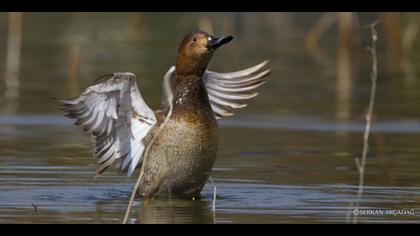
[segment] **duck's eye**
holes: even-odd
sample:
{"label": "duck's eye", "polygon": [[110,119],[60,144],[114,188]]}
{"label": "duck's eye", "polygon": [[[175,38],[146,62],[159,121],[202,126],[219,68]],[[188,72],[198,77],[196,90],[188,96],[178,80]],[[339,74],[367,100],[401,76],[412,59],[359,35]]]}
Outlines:
{"label": "duck's eye", "polygon": [[198,40],[197,39],[196,37],[192,37],[194,38],[192,39],[194,42]]}

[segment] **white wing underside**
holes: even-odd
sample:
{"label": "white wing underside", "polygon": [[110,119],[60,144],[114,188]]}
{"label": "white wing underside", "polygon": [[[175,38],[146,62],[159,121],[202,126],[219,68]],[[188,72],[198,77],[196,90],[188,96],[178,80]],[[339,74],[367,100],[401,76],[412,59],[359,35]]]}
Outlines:
{"label": "white wing underside", "polygon": [[98,163],[97,173],[99,174],[106,170],[110,165],[116,162],[120,165],[122,170],[127,171],[127,175],[130,176],[138,165],[142,163],[144,149],[145,149],[144,139],[152,128],[156,123],[156,118],[154,113],[147,105],[144,101],[139,91],[135,76],[130,73],[115,73],[101,77],[97,80],[97,84],[87,88],[80,96],[72,99],[61,100],[63,109],[67,112],[66,116],[76,119],[75,124],[81,126],[92,135],[93,153]]}

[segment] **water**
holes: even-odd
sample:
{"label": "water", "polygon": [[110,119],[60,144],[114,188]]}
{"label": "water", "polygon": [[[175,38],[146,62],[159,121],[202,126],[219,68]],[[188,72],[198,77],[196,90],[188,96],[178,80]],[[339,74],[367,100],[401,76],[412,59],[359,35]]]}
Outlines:
{"label": "water", "polygon": [[[184,34],[194,29],[202,17],[210,19],[217,34],[234,34],[233,42],[215,54],[209,69],[224,71],[239,69],[269,59],[273,73],[268,83],[257,91],[261,94],[233,117],[220,121],[219,151],[213,174],[217,187],[216,212],[212,211],[213,186],[209,183],[204,187],[201,199],[193,201],[170,200],[156,200],[146,203],[140,198],[136,199],[129,223],[344,223],[357,194],[358,176],[355,159],[361,155],[365,112],[368,105],[370,60],[369,54],[360,47],[352,50],[350,63],[351,73],[351,86],[339,86],[342,76],[337,70],[336,54],[341,52],[335,44],[336,36],[335,27],[325,34],[320,43],[321,57],[315,57],[306,51],[303,45],[305,35],[320,14],[296,13],[201,14],[161,13],[131,14],[123,13],[24,13],[23,19],[21,67],[17,99],[9,100],[4,96],[9,89],[1,81],[0,120],[0,223],[121,223],[135,179],[111,170],[94,180],[96,165],[91,153],[89,137],[79,128],[72,126],[71,120],[62,116],[52,97],[69,97],[79,93],[100,75],[115,71],[130,71],[136,74],[145,100],[153,108],[159,107],[161,77],[173,62],[178,44]],[[417,77],[408,77],[406,72],[397,73],[389,70],[385,35],[379,30],[379,68],[378,89],[367,164],[364,194],[360,205],[362,209],[411,209],[415,215],[361,215],[357,220],[362,223],[419,223],[420,205],[420,134],[419,83]],[[0,14],[0,58],[6,58],[7,13]],[[77,46],[80,52],[75,82],[69,79],[69,57]],[[412,52],[410,61],[413,71],[420,66],[417,54]],[[361,30],[361,45],[369,44],[368,32]],[[360,14],[361,22],[369,23],[376,15]],[[418,50],[418,42],[414,41],[412,51]],[[5,64],[0,63],[0,71],[4,71]],[[414,21],[407,13],[404,19]]]}

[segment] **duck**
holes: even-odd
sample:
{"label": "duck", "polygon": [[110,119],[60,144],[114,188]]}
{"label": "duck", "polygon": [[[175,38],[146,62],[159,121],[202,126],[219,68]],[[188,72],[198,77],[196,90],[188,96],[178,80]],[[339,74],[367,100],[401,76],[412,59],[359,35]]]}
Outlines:
{"label": "duck", "polygon": [[266,68],[268,60],[243,70],[225,73],[211,71],[207,69],[209,63],[217,49],[233,40],[233,36],[216,37],[202,31],[188,33],[183,39],[178,49],[175,65],[170,67],[163,77],[160,109],[153,110],[147,105],[141,94],[136,76],[129,72],[116,72],[99,77],[77,97],[60,100],[60,105],[66,116],[75,120],[74,124],[83,128],[91,137],[93,155],[97,163],[97,176],[113,166],[130,176],[139,168],[143,173],[139,183],[137,193],[144,197],[168,197],[184,199],[199,198],[204,185],[210,176],[216,159],[218,146],[218,119],[234,115],[234,110],[246,107],[245,101],[259,95],[254,90],[264,84],[272,70]]}

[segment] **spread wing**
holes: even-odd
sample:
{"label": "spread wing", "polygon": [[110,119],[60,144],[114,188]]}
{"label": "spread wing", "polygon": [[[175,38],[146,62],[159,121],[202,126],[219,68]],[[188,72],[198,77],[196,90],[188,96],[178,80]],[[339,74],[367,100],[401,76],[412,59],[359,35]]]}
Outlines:
{"label": "spread wing", "polygon": [[266,79],[271,72],[271,69],[262,70],[264,66],[269,62],[265,61],[257,65],[240,71],[228,73],[221,73],[209,71],[207,70],[204,75],[203,78],[208,94],[211,105],[217,119],[227,116],[231,116],[234,115],[233,110],[236,109],[248,106],[241,101],[256,97],[258,93],[251,91],[265,83]]}
{"label": "spread wing", "polygon": [[[257,65],[240,71],[228,73],[220,73],[206,70],[203,76],[203,80],[205,84],[208,94],[212,109],[217,119],[227,116],[232,116],[234,109],[242,108],[248,106],[243,101],[254,97],[258,95],[258,93],[252,91],[266,82],[265,81],[271,72],[271,69],[262,69],[267,65],[268,61],[265,61]],[[170,91],[174,91],[175,82],[175,68],[173,65],[165,75],[164,80],[172,87]],[[162,107],[167,106],[168,89],[163,89],[162,103]]]}
{"label": "spread wing", "polygon": [[145,146],[144,139],[152,128],[156,123],[156,118],[154,113],[147,105],[144,101],[139,91],[135,75],[130,73],[113,73],[102,77],[96,80],[94,85],[86,89],[79,97],[61,100],[63,110],[67,112],[65,115],[76,120],[74,124],[82,127],[91,134],[94,157],[97,159],[98,165],[97,173],[100,174],[115,162],[121,165],[121,169],[127,171],[129,176],[133,173],[136,167],[141,163]]}

